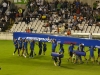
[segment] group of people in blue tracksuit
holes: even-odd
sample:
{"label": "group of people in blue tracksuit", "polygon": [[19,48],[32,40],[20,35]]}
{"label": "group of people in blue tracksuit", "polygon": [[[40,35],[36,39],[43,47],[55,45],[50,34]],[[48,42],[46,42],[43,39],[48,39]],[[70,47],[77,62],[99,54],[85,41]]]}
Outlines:
{"label": "group of people in blue tracksuit", "polygon": [[[98,62],[96,63],[100,64],[100,60],[99,62],[98,60],[100,56],[100,47],[97,46],[93,47],[95,46],[91,46],[88,48],[89,49],[85,51],[85,48],[83,43],[80,43],[77,49],[77,51],[83,52],[87,53],[89,50],[89,58],[87,59],[85,55],[84,58],[87,62],[90,60],[92,60],[93,63]],[[68,49],[68,51],[70,58],[69,56],[68,61],[71,60],[71,62],[75,63],[80,62],[78,63],[83,63],[82,58],[82,56],[80,55],[76,55],[74,49],[74,44],[71,43]],[[98,50],[98,56],[96,60],[94,53],[96,51],[96,47]],[[74,60],[73,61],[73,59],[74,59]]]}
{"label": "group of people in blue tracksuit", "polygon": [[[42,55],[43,52],[44,56],[47,49],[47,46],[45,42],[40,41],[39,40],[37,44],[35,41],[36,40],[31,39],[33,40],[29,40],[20,38],[20,40],[14,39],[14,43],[15,49],[13,55],[17,52],[15,51],[18,51],[18,55],[20,56],[24,56],[25,58],[29,55],[30,58],[33,58],[33,55],[37,55],[36,54],[34,51],[35,44],[38,45],[39,49],[39,51],[38,55]],[[30,54],[28,51],[28,44],[30,44]],[[21,53],[21,51],[22,51],[22,52]]]}
{"label": "group of people in blue tracksuit", "polygon": [[[14,43],[15,49],[13,55],[14,55],[17,51],[19,56],[24,56],[26,58],[28,56],[31,58],[35,57],[33,56],[36,55],[35,50],[34,52],[35,45],[38,45],[39,50],[38,55],[42,55],[43,54],[44,56],[47,49],[47,44],[44,42],[40,40],[41,41],[36,41],[32,39],[33,40],[29,40],[20,38],[19,40],[15,39],[14,38]],[[98,62],[99,65],[100,63],[98,60],[100,56],[100,47],[99,46],[95,46],[94,48],[94,46],[90,46],[88,49],[88,50],[85,51],[85,47],[83,43],[80,43],[78,46],[77,51],[83,52],[87,53],[89,50],[89,55],[90,53],[89,58],[88,60],[85,55],[84,58],[87,62],[90,60],[92,60],[93,63]],[[71,62],[75,63],[79,63],[77,62],[82,63],[83,63],[82,58],[82,56],[81,55],[77,55],[74,50],[75,48],[73,43],[71,43],[68,48],[68,52],[70,57],[68,59],[69,62],[71,59]],[[52,51],[50,52],[54,52],[59,54],[63,54],[64,56],[64,50],[63,43],[59,43],[60,47],[59,45],[59,52],[56,51],[56,46],[57,48],[58,42],[55,40],[57,39],[52,39],[54,40],[50,40],[50,41],[52,45]],[[57,66],[57,65],[60,66],[61,64],[61,57],[57,57],[53,56],[52,58],[54,61],[54,65]],[[97,48],[98,50],[98,56],[96,59],[94,53]],[[30,44],[29,47],[30,45],[30,54],[28,50],[29,50],[28,48],[28,44]]]}

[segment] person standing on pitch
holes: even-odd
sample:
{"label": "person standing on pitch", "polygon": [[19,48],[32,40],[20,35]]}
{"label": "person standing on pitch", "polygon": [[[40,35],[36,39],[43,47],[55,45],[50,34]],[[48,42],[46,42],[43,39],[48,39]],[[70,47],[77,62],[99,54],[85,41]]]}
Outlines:
{"label": "person standing on pitch", "polygon": [[[83,52],[87,53],[84,51],[84,47],[85,49],[83,42],[81,45],[81,50],[79,51]],[[84,59],[87,61],[86,55],[85,57],[84,55]]]}
{"label": "person standing on pitch", "polygon": [[26,55],[27,51],[26,53],[27,49],[27,40],[25,38],[23,41],[23,55],[26,59]]}
{"label": "person standing on pitch", "polygon": [[25,52],[27,56],[28,54],[28,49],[27,46],[28,48],[28,43],[27,39],[25,39],[24,46]]}
{"label": "person standing on pitch", "polygon": [[60,43],[60,48],[62,48],[63,47],[63,43]]}
{"label": "person standing on pitch", "polygon": [[20,52],[23,48],[23,41],[21,37],[18,43],[19,45],[19,54],[20,56]]}
{"label": "person standing on pitch", "polygon": [[96,61],[99,65],[100,63],[99,59],[100,57],[100,46],[96,46],[96,47],[98,50],[98,56]]}
{"label": "person standing on pitch", "polygon": [[30,48],[31,52],[30,53],[30,57],[33,58],[33,54],[35,45],[35,41],[33,40],[31,40],[30,44]]}
{"label": "person standing on pitch", "polygon": [[52,40],[52,52],[56,52],[55,51],[57,44],[55,40]]}
{"label": "person standing on pitch", "polygon": [[[77,55],[78,59],[77,58],[76,62],[79,60],[80,63],[84,63],[82,62],[82,58],[81,55]],[[83,51],[82,47],[82,43],[80,43],[77,50],[81,52]]]}
{"label": "person standing on pitch", "polygon": [[18,44],[18,40],[14,39],[14,42],[15,50],[13,54],[14,55],[18,49],[18,56],[19,54]]}
{"label": "person standing on pitch", "polygon": [[47,46],[45,42],[43,44],[43,53],[45,56],[46,49],[47,51]]}
{"label": "person standing on pitch", "polygon": [[64,53],[64,48],[62,48],[64,47],[60,48],[60,50],[58,54],[59,54],[59,56],[60,57],[53,57],[55,67],[56,66],[58,65],[59,67],[61,64],[61,56],[60,55],[63,55]]}
{"label": "person standing on pitch", "polygon": [[38,44],[39,48],[39,52],[38,55],[41,55],[42,53],[42,41],[39,41]]}
{"label": "person standing on pitch", "polygon": [[94,65],[95,59],[94,53],[95,49],[95,48],[96,47],[92,46],[88,48],[90,49],[87,51],[90,51],[90,56],[88,60],[91,60],[91,58]]}
{"label": "person standing on pitch", "polygon": [[69,56],[70,56],[68,60],[69,62],[70,58],[72,62],[73,51],[74,47],[75,46],[71,43],[68,49]]}

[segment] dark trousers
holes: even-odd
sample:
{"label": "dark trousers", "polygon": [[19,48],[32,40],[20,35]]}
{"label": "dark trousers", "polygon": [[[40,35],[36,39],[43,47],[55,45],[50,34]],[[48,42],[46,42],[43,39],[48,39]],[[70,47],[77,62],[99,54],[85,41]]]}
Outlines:
{"label": "dark trousers", "polygon": [[53,51],[51,52],[55,52],[55,48],[51,50]]}
{"label": "dark trousers", "polygon": [[58,66],[62,65],[61,64],[61,58],[59,56]]}
{"label": "dark trousers", "polygon": [[28,54],[28,49],[27,48],[25,49],[27,56]]}
{"label": "dark trousers", "polygon": [[79,58],[81,64],[82,62],[82,58],[79,54],[78,57],[77,61]]}
{"label": "dark trousers", "polygon": [[33,50],[31,50],[30,55],[30,57],[33,57]]}
{"label": "dark trousers", "polygon": [[5,13],[7,9],[7,7],[3,7],[2,15],[5,14]]}
{"label": "dark trousers", "polygon": [[15,54],[18,49],[18,55],[19,53],[19,49],[17,48],[16,47],[14,52]]}
{"label": "dark trousers", "polygon": [[42,53],[42,48],[39,48],[39,55],[43,54]]}
{"label": "dark trousers", "polygon": [[60,57],[56,58],[58,57],[53,57],[54,61],[57,63],[58,61],[58,66],[62,65],[61,64],[61,58]]}

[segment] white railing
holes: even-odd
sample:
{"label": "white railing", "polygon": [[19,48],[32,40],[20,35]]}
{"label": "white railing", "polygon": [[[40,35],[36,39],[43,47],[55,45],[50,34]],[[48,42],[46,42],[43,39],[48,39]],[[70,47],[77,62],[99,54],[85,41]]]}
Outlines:
{"label": "white railing", "polygon": [[[0,40],[13,40],[13,33],[7,32],[0,32]],[[72,33],[72,36],[79,36],[84,37],[85,35],[85,38],[88,38],[90,34],[91,33]],[[92,35],[93,37],[97,37],[100,38],[100,33],[93,33]]]}
{"label": "white railing", "polygon": [[12,40],[13,38],[13,33],[5,32],[0,32],[0,40]]}

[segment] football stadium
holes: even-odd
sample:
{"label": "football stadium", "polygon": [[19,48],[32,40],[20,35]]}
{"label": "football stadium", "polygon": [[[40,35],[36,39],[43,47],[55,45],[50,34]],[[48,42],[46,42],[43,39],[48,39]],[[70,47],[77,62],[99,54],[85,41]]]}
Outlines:
{"label": "football stadium", "polygon": [[99,75],[100,71],[100,1],[98,0],[0,0],[0,75]]}

